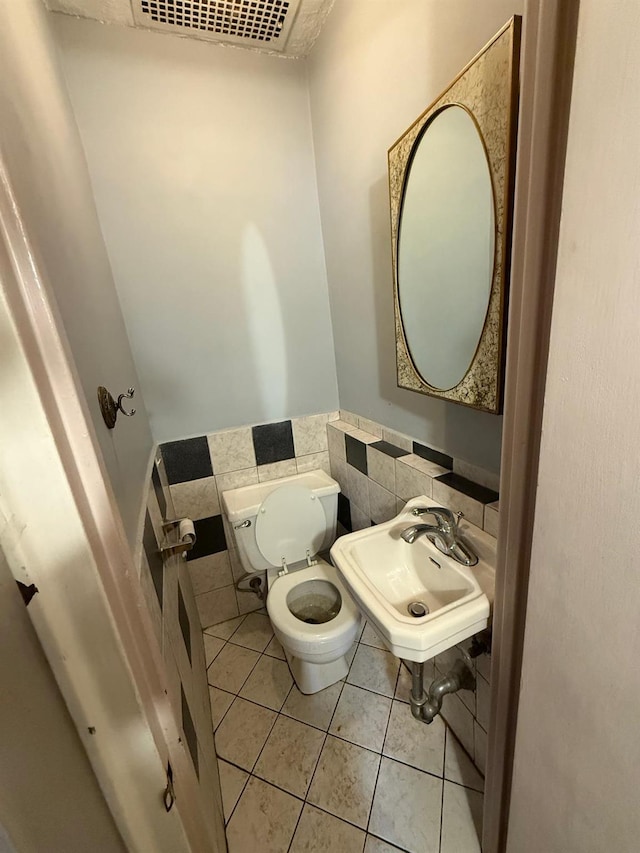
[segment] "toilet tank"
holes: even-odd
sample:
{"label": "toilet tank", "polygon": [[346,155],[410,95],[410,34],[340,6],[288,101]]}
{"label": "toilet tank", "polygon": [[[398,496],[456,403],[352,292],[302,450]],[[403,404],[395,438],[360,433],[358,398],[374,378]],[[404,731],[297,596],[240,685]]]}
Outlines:
{"label": "toilet tank", "polygon": [[[267,496],[277,489],[285,485],[297,485],[306,487],[319,499],[325,515],[326,523],[326,534],[318,552],[326,550],[333,544],[335,539],[337,515],[337,501],[340,485],[321,469],[222,492],[223,510],[231,528],[242,564],[246,572],[258,572],[273,568],[273,564],[264,558],[256,542],[256,520],[260,507]],[[295,525],[295,517],[291,517],[292,525]]]}

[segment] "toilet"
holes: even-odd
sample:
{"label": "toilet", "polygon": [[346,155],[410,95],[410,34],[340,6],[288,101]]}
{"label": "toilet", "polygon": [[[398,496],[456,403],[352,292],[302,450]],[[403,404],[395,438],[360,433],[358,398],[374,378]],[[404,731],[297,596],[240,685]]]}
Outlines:
{"label": "toilet", "polygon": [[276,636],[282,646],[296,684],[303,694],[315,693],[344,678],[348,670],[347,655],[357,637],[360,621],[359,611],[339,577],[337,569],[317,555],[329,549],[335,539],[339,485],[321,469],[224,492],[222,498],[224,512],[234,534],[240,559],[246,573],[267,572],[267,610]]}

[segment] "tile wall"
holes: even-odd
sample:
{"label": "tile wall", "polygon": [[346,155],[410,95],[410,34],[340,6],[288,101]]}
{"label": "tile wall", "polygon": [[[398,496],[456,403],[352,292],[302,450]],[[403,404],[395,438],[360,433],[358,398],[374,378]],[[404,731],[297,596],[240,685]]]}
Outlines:
{"label": "tile wall", "polygon": [[223,491],[319,468],[329,472],[327,423],[338,418],[338,411],[283,421],[215,432],[208,435],[162,444],[161,449],[176,517],[188,517],[194,520],[197,538],[196,545],[188,554],[187,563],[202,628],[260,608],[263,604],[254,593],[237,590],[235,584],[245,573],[238,556],[234,537],[223,516],[221,497]]}
{"label": "tile wall", "polygon": [[[435,503],[464,513],[465,522],[478,528],[491,537],[497,537],[499,513],[498,477],[469,465],[365,418],[341,410],[339,419],[327,423],[330,472],[341,485],[338,514],[338,535],[386,521],[395,516],[409,499],[422,494]],[[435,657],[433,677],[445,674],[458,656],[464,655],[476,675],[476,692],[464,691],[445,697],[442,714],[478,768],[484,773],[489,712],[489,686],[490,656],[483,654],[474,659],[468,657],[469,641]]]}
{"label": "tile wall", "polygon": [[[465,521],[493,537],[497,536],[499,509],[496,477],[373,421],[346,411],[342,411],[223,431],[162,445],[161,450],[168,483],[168,499],[173,505],[171,511],[159,505],[158,515],[188,516],[194,520],[198,540],[186,563],[193,589],[200,624],[205,628],[261,608],[262,602],[251,592],[236,591],[235,583],[244,573],[235,546],[235,542],[221,511],[222,491],[318,468],[329,471],[341,486],[338,511],[338,535],[392,519],[410,498],[424,494],[436,503],[464,513]],[[464,691],[445,698],[443,714],[476,765],[484,772],[489,704],[489,657],[484,655],[470,662],[477,675],[476,693]],[[467,654],[468,643],[435,658],[433,675],[444,674],[457,654]],[[149,591],[157,588],[163,569],[149,548]],[[158,505],[164,500],[158,482],[153,482]],[[145,529],[145,543],[152,542],[149,524]]]}

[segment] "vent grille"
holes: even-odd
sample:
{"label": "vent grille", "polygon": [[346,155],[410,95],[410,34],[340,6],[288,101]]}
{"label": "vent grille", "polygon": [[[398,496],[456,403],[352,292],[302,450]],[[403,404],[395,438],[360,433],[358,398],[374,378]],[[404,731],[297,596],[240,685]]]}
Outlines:
{"label": "vent grille", "polygon": [[148,26],[161,25],[168,27],[197,31],[201,36],[230,41],[249,41],[266,44],[277,42],[288,28],[286,24],[291,4],[290,0],[140,0],[140,6],[143,16],[140,21]]}

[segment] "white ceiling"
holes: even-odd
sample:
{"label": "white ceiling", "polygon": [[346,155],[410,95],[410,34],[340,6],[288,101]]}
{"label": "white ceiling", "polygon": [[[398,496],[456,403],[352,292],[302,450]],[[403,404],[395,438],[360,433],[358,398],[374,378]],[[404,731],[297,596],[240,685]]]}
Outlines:
{"label": "white ceiling", "polygon": [[[283,26],[282,44],[275,42],[262,44],[252,39],[216,35],[160,23],[154,24],[148,16],[141,11],[141,0],[43,0],[50,11],[94,20],[107,24],[168,32],[186,38],[202,39],[291,58],[302,58],[308,55],[333,5],[334,0],[290,0],[290,14],[295,16],[292,24]],[[226,4],[234,10],[243,6],[243,0],[226,0]],[[203,0],[183,0],[183,7],[202,5]],[[215,6],[211,0],[203,1]],[[149,25],[140,22],[149,20]],[[264,0],[267,5],[271,0]]]}

